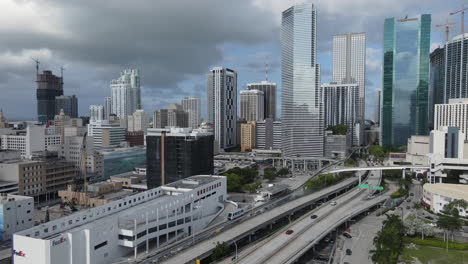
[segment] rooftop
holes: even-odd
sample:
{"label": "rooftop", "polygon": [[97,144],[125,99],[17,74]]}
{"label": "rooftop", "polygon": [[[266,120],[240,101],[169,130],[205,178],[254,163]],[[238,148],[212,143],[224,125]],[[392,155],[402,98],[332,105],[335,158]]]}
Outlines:
{"label": "rooftop", "polygon": [[425,184],[423,187],[426,191],[444,196],[453,198],[468,201],[468,185],[460,184],[453,184],[438,183],[434,184]]}
{"label": "rooftop", "polygon": [[2,193],[1,195],[0,193],[0,204],[4,204],[12,201],[19,200],[33,199],[32,197],[26,196],[17,195],[7,194]]}
{"label": "rooftop", "polygon": [[218,180],[218,177],[214,176],[203,175],[201,176],[193,176],[189,178],[178,181],[164,185],[164,186],[161,187],[170,187],[178,189],[178,188],[187,189],[193,189],[202,185]]}

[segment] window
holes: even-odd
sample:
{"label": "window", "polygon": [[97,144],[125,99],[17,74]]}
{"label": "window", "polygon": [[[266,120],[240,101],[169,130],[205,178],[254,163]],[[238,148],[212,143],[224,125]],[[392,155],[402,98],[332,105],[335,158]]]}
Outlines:
{"label": "window", "polygon": [[94,250],[96,250],[107,245],[107,241],[105,241],[99,244],[94,247]]}

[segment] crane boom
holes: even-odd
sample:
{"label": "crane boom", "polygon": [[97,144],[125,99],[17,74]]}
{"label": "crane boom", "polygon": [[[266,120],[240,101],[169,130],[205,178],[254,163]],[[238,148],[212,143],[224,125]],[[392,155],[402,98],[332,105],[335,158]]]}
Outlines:
{"label": "crane boom", "polygon": [[445,27],[446,38],[446,42],[448,42],[449,38],[449,33],[451,24],[452,25],[457,23],[453,22],[448,22],[448,20],[445,24],[440,24],[435,26],[438,27]]}
{"label": "crane boom", "polygon": [[468,8],[465,8],[464,4],[463,6],[462,4],[462,9],[456,10],[452,12],[448,13],[451,15],[454,15],[460,13],[461,13],[461,31],[463,38],[464,36],[464,18],[465,10],[468,10]]}

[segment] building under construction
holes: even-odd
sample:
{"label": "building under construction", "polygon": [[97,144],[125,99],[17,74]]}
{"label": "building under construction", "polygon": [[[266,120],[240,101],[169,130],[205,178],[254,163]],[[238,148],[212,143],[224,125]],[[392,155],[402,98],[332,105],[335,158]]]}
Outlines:
{"label": "building under construction", "polygon": [[37,104],[38,122],[45,123],[49,120],[53,120],[56,112],[56,96],[63,96],[63,78],[54,75],[51,71],[47,70],[40,73],[42,74],[37,73],[36,84],[37,82]]}

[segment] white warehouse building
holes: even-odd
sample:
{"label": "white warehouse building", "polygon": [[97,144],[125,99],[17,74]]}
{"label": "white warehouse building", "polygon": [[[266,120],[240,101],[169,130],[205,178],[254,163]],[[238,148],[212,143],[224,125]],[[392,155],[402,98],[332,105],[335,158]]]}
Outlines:
{"label": "white warehouse building", "polygon": [[203,229],[224,209],[224,202],[226,198],[226,178],[222,176],[215,176],[199,175],[175,182],[121,199],[110,203],[73,214],[14,234],[13,239],[13,260],[15,264],[93,264],[110,263],[131,258],[137,253],[137,246],[147,248],[149,244],[161,247],[176,240],[190,235]]}

